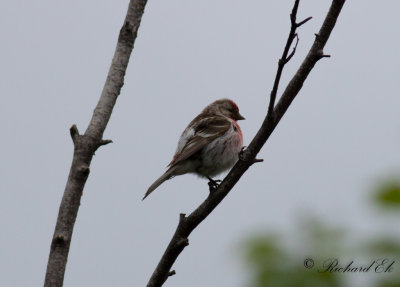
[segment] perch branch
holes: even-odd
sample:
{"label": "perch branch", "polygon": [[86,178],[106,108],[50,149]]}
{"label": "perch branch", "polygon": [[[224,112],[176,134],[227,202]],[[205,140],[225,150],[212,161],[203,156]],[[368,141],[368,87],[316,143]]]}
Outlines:
{"label": "perch branch", "polygon": [[[268,113],[263,122],[261,127],[247,149],[243,151],[242,156],[236,164],[213,193],[210,193],[206,200],[188,216],[181,215],[177,228],[167,248],[148,282],[147,287],[151,287],[162,286],[167,279],[173,264],[186,245],[179,244],[183,240],[187,240],[192,231],[207,217],[224,198],[247,170],[254,162],[256,156],[274,130],[303,85],[307,77],[318,60],[322,59],[323,49],[335,25],[336,21],[346,0],[333,0],[329,10],[317,37],[314,42],[305,59],[287,86],[275,108],[274,103],[275,97],[270,99],[270,104],[273,108],[272,112]],[[297,12],[298,0],[296,0],[291,16],[292,24],[295,23],[295,16]],[[286,45],[283,60],[291,45]],[[307,19],[296,25],[297,26],[305,23]],[[292,29],[290,33],[294,35]]]}

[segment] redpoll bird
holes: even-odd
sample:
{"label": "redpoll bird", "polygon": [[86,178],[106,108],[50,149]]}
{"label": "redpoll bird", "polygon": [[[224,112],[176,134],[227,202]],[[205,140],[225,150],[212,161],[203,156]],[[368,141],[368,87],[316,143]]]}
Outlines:
{"label": "redpoll bird", "polygon": [[202,177],[207,177],[210,181],[210,189],[217,186],[217,182],[211,178],[231,168],[237,162],[239,153],[242,149],[243,139],[241,130],[236,121],[245,119],[239,112],[238,106],[232,100],[226,99],[222,99],[216,101],[209,105],[195,118],[191,121],[182,134],[179,140],[177,148],[172,160],[168,166],[168,170],[149,187],[143,198],[144,199],[160,185],[165,181],[175,176],[190,173],[194,173]]}

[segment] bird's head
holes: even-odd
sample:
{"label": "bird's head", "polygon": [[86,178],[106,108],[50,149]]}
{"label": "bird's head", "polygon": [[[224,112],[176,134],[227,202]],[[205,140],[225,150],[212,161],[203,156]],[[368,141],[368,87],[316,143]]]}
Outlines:
{"label": "bird's head", "polygon": [[235,102],[229,99],[221,99],[214,102],[207,107],[206,110],[216,113],[221,113],[221,114],[234,120],[244,120],[245,118],[239,113],[239,109]]}

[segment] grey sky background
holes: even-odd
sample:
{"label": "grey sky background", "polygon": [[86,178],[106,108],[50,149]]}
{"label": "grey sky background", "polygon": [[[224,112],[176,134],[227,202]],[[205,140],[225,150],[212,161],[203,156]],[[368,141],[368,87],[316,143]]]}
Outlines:
{"label": "grey sky background", "polygon": [[[144,286],[159,260],[175,230],[180,212],[189,213],[203,201],[208,193],[207,182],[192,175],[181,176],[165,183],[142,203],[141,198],[149,185],[163,173],[175,150],[179,136],[190,120],[212,101],[225,97],[235,100],[246,119],[241,125],[247,145],[264,119],[277,64],[289,31],[289,16],[293,1],[175,1],[151,0],[147,5],[122,91],[105,134],[113,143],[97,151],[83,196],[73,236],[65,278],[65,286]],[[355,241],[382,233],[394,233],[399,224],[368,206],[369,192],[376,181],[389,175],[398,176],[400,172],[399,73],[399,0],[369,1],[353,0],[346,4],[325,50],[332,58],[320,61],[272,136],[259,155],[266,162],[252,166],[220,206],[191,234],[190,243],[174,265],[177,275],[169,279],[164,286],[242,286],[245,276],[240,257],[240,242],[256,232],[291,231],[302,216],[314,215],[325,224],[344,226],[351,230]],[[33,1],[3,0],[0,4],[1,51],[0,56],[0,119],[3,124],[0,154],[1,191],[0,212],[0,286],[39,286],[43,284],[51,240],[58,210],[71,163],[73,148],[68,129],[75,122],[81,132],[85,130],[102,89],[129,1]],[[302,0],[300,5],[299,20],[312,15],[314,19],[299,30],[300,41],[296,55],[285,70],[280,92],[303,60],[325,16],[331,1]]]}

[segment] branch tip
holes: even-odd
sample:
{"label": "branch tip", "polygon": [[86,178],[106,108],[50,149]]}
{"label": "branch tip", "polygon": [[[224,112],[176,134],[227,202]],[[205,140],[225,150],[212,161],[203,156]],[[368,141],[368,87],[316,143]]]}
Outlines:
{"label": "branch tip", "polygon": [[179,221],[180,223],[184,221],[186,218],[186,214],[184,213],[180,213]]}
{"label": "branch tip", "polygon": [[99,146],[108,145],[106,144],[113,143],[113,141],[109,139],[105,140],[101,140]]}
{"label": "branch tip", "polygon": [[78,138],[80,134],[79,135],[79,131],[76,125],[74,124],[73,124],[70,129],[70,134],[74,144],[76,144],[77,138]]}
{"label": "branch tip", "polygon": [[177,271],[173,270],[168,273],[168,277],[172,276],[176,274],[176,272]]}
{"label": "branch tip", "polygon": [[318,60],[322,58],[327,58],[331,57],[331,55],[325,54],[324,54],[323,50],[319,50],[317,53]]}
{"label": "branch tip", "polygon": [[290,15],[291,22],[292,26],[296,26],[296,20],[297,12],[299,4],[299,0],[295,0],[294,7],[293,5],[292,11]]}
{"label": "branch tip", "polygon": [[298,23],[296,23],[296,28],[297,28],[308,22],[308,21],[312,19],[311,15],[310,17],[309,17]]}

